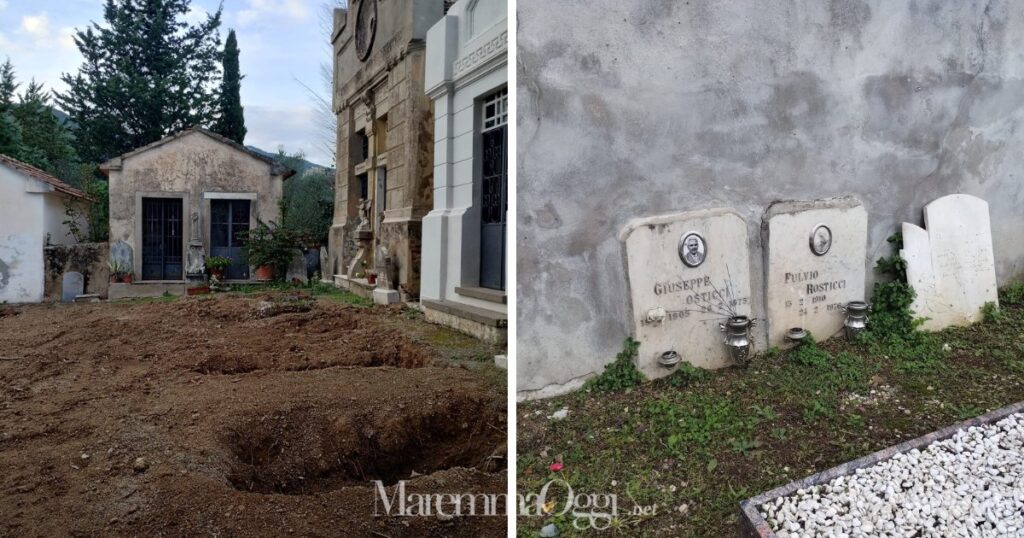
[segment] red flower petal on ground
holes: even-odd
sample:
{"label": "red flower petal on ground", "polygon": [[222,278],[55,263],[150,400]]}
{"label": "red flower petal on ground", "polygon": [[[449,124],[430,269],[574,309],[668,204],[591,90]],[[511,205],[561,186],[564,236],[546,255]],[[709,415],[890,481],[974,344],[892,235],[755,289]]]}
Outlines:
{"label": "red flower petal on ground", "polygon": [[564,464],[560,462],[555,462],[549,466],[549,469],[554,472],[558,472],[562,470],[564,468]]}

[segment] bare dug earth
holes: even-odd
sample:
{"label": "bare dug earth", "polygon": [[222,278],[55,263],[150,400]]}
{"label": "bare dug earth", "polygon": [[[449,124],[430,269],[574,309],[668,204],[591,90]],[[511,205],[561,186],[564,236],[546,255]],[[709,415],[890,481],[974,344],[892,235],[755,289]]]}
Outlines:
{"label": "bare dug earth", "polygon": [[353,306],[328,298],[297,297],[282,293],[80,305],[0,306],[0,536],[62,536],[133,535],[144,536],[503,536],[505,517],[401,517],[384,515],[373,480],[381,480],[393,497],[398,480],[408,480],[405,493],[503,493],[505,489],[505,373],[485,362],[497,349],[423,321],[412,311],[395,308]]}

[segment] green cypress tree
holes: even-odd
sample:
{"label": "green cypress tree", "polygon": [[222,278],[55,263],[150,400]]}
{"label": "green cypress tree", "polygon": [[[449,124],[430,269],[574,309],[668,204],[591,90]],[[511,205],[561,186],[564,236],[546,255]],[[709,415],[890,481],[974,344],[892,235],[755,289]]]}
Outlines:
{"label": "green cypress tree", "polygon": [[79,155],[88,162],[99,162],[158,140],[167,135],[194,125],[211,125],[217,109],[216,89],[219,79],[220,38],[221,8],[202,22],[192,26],[183,20],[190,7],[190,0],[107,0],[104,7],[103,24],[97,23],[76,32],[74,39],[85,60],[77,74],[62,74],[62,79],[69,87],[68,92],[56,95],[57,104],[69,113],[71,120],[77,124],[76,141]]}
{"label": "green cypress tree", "polygon": [[239,67],[239,51],[235,31],[231,29],[226,40],[223,55],[223,78],[219,94],[219,104],[218,119],[214,126],[214,131],[243,145],[247,131],[244,122],[243,108],[240,96],[240,85],[242,78]]}
{"label": "green cypress tree", "polygon": [[23,141],[21,128],[13,114],[15,92],[18,86],[15,80],[14,68],[9,58],[0,67],[0,153],[16,159],[24,160],[26,153]]}
{"label": "green cypress tree", "polygon": [[72,145],[72,136],[66,127],[57,119],[49,102],[50,97],[41,84],[36,83],[33,79],[20,97],[19,103],[13,106],[13,115],[21,130],[22,142],[26,149],[23,155],[25,161],[55,175],[63,175],[62,172],[76,165],[77,157]]}
{"label": "green cypress tree", "polygon": [[15,73],[13,65],[8,57],[4,64],[0,65],[0,112],[8,112],[14,103],[15,92],[18,86],[15,79]]}

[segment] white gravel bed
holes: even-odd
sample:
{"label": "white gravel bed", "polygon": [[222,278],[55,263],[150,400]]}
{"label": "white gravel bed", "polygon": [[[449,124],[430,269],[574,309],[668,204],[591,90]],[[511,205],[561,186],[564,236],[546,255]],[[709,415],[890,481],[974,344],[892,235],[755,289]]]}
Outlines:
{"label": "white gravel bed", "polygon": [[1024,536],[1024,415],[1018,412],[992,424],[960,430],[951,438],[933,443],[920,450],[915,449],[817,486],[799,490],[794,494],[766,502],[756,508],[780,538],[792,538],[813,536],[848,537],[884,536],[919,537],[1017,537]]}

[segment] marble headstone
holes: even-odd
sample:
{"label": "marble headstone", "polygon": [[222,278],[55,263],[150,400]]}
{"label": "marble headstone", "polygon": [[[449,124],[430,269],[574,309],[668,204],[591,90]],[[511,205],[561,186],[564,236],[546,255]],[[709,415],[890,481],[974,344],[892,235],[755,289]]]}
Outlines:
{"label": "marble headstone", "polygon": [[128,243],[123,240],[119,240],[112,245],[111,244],[110,255],[111,260],[116,262],[120,265],[127,268],[128,271],[133,271],[133,249]]}
{"label": "marble headstone", "polygon": [[325,281],[330,280],[333,276],[333,272],[331,267],[329,267],[329,252],[327,248],[322,246],[320,249],[320,261],[321,279]]}
{"label": "marble headstone", "polygon": [[779,202],[769,207],[764,218],[767,275],[765,301],[769,347],[788,345],[785,335],[790,328],[800,327],[808,331],[820,342],[842,331],[845,317],[842,307],[848,302],[865,300],[867,233],[867,212],[858,200],[851,198],[835,198],[830,200]]}
{"label": "marble headstone", "polygon": [[665,351],[676,351],[683,361],[702,368],[719,368],[732,364],[719,324],[734,315],[750,315],[750,281],[747,224],[735,210],[722,208],[671,214],[634,220],[621,233],[630,293],[633,334],[640,344],[636,366],[649,378],[663,377],[674,371],[661,365],[658,360]]}
{"label": "marble headstone", "polygon": [[62,302],[67,303],[73,302],[77,296],[84,294],[84,276],[79,272],[67,272],[63,274],[62,283]]}
{"label": "marble headstone", "polygon": [[981,320],[981,308],[987,302],[998,303],[997,288],[988,205],[986,201],[970,195],[956,194],[939,198],[924,207],[924,228],[908,223],[902,224],[903,244],[901,255],[907,262],[907,279],[917,294],[911,306],[915,317],[926,318],[922,328],[926,330],[940,330],[948,326],[969,324]]}
{"label": "marble headstone", "polygon": [[297,280],[300,283],[304,284],[308,283],[306,260],[304,252],[298,249],[293,249],[292,258],[286,274],[286,282],[293,283]]}

